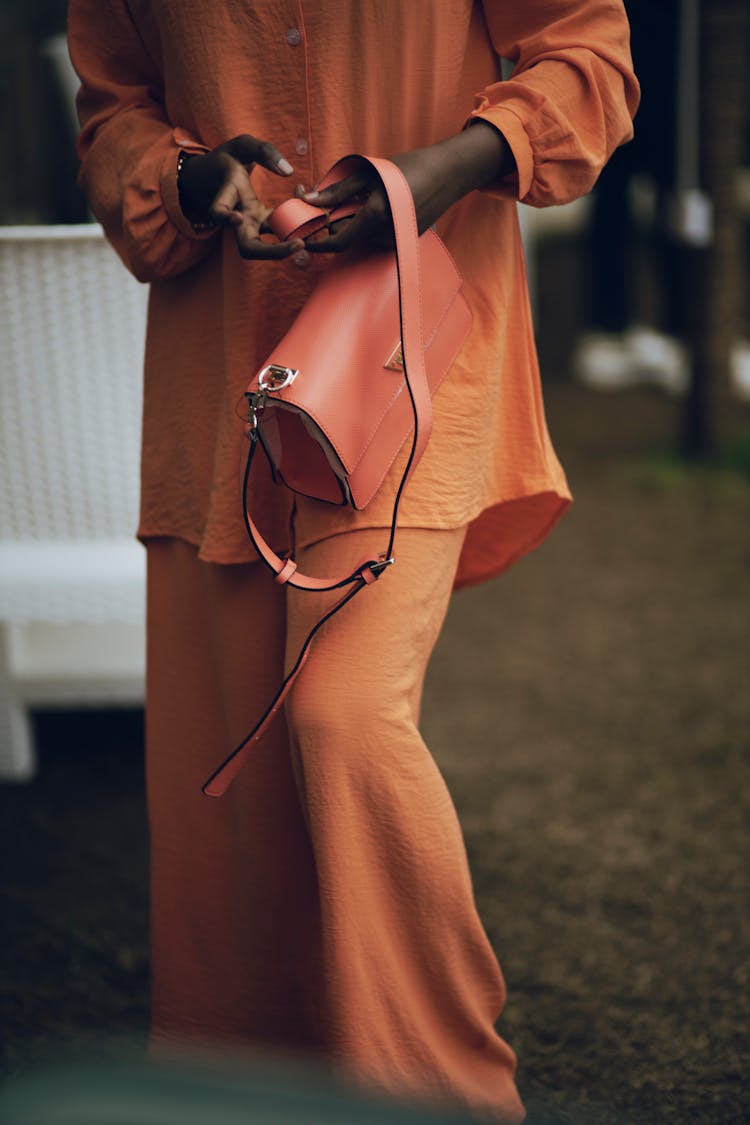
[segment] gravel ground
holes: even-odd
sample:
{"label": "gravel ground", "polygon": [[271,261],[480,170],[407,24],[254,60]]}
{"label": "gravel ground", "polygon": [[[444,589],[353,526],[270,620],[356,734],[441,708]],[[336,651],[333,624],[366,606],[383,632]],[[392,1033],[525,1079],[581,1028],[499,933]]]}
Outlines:
{"label": "gravel ground", "polygon": [[[553,381],[547,395],[551,427],[577,499],[546,545],[501,579],[456,596],[427,680],[424,733],[448,779],[464,826],[481,914],[502,962],[510,994],[501,1029],[519,1054],[519,1080],[534,1123],[729,1123],[750,1120],[741,1080],[748,1061],[748,924],[747,825],[750,638],[750,482],[731,470],[683,469],[652,453],[669,445],[675,430],[675,406],[656,395],[637,391],[611,398]],[[32,785],[0,787],[0,845],[4,902],[0,978],[5,1025],[4,1072],[11,1075],[51,1051],[81,1060],[113,1033],[143,1042],[147,1016],[146,828],[142,789],[142,719],[138,713],[37,715],[42,769]],[[738,431],[748,422],[735,406],[728,425]]]}

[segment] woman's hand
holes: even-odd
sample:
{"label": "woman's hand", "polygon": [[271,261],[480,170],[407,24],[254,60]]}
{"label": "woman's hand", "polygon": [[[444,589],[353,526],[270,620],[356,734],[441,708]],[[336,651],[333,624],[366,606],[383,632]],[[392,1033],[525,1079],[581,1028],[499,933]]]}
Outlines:
{"label": "woman's hand", "polygon": [[252,187],[248,174],[256,163],[285,178],[293,173],[293,167],[272,144],[248,135],[240,135],[214,148],[206,155],[188,154],[182,166],[179,187],[181,208],[189,221],[232,227],[240,255],[245,258],[264,259],[283,259],[303,248],[304,244],[299,238],[283,242],[265,242],[260,237],[260,228],[270,209],[259,200]]}
{"label": "woman's hand", "polygon": [[[469,192],[513,171],[515,164],[510,148],[501,133],[491,125],[481,120],[445,141],[390,158],[404,174],[413,196],[419,233],[427,229],[455,202]],[[299,197],[312,204],[329,210],[358,195],[366,200],[353,218],[341,220],[332,227],[333,233],[325,237],[314,237],[307,240],[305,248],[316,253],[341,252],[359,244],[388,248],[394,247],[393,226],[385,193],[374,170],[367,165],[361,171],[320,192],[307,192],[298,188]]]}

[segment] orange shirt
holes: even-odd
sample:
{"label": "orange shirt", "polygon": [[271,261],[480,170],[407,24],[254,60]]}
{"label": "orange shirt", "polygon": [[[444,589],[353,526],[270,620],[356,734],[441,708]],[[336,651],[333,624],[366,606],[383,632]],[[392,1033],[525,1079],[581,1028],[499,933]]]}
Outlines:
{"label": "orange shirt", "polygon": [[[229,231],[196,234],[179,210],[175,168],[180,148],[201,152],[243,132],[272,141],[296,168],[291,183],[258,169],[252,173],[256,192],[271,206],[283,200],[297,181],[312,186],[341,155],[354,152],[385,156],[432,143],[459,131],[474,114],[498,127],[512,148],[518,173],[458,202],[437,225],[464,276],[464,291],[474,314],[471,334],[434,400],[434,433],[401,505],[400,525],[441,528],[470,523],[456,584],[479,581],[499,572],[540,541],[571,499],[544,420],[515,199],[539,206],[566,202],[589,190],[614,147],[629,138],[639,91],[631,70],[625,8],[613,0],[210,0],[70,0],[69,47],[83,86],[79,97],[81,181],[114,248],[137,277],[151,284],[145,367],[141,537],[175,535],[199,546],[202,559],[228,563],[254,558],[242,524],[238,487],[243,425],[237,408],[249,379],[291,322],[327,261],[244,262]],[[299,545],[351,527],[387,525],[391,519],[387,487],[363,513],[297,500],[296,537]],[[285,549],[293,500],[264,470],[254,487],[253,510],[278,551]],[[515,64],[511,79],[501,82],[500,57]]]}

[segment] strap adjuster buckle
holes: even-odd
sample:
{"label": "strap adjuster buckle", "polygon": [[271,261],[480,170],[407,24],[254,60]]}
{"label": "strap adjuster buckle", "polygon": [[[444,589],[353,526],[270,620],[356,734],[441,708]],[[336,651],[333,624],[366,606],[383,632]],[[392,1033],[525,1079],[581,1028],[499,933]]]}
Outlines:
{"label": "strap adjuster buckle", "polygon": [[[363,565],[360,571],[366,582],[371,582],[379,578],[386,568],[394,564],[396,560],[394,555],[387,558],[381,556],[375,560],[370,560]],[[368,579],[366,572],[371,576]]]}

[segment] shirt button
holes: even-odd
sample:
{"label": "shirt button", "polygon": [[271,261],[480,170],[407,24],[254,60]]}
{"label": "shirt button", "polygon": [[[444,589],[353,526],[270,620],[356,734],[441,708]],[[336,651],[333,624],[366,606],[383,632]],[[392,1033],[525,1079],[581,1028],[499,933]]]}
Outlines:
{"label": "shirt button", "polygon": [[287,42],[292,46],[300,45],[302,38],[301,32],[296,28],[290,28],[287,32]]}
{"label": "shirt button", "polygon": [[292,257],[294,264],[300,268],[304,268],[308,266],[311,260],[311,254],[307,250],[303,249],[296,252]]}
{"label": "shirt button", "polygon": [[295,144],[295,150],[298,156],[305,156],[308,152],[308,141],[304,138],[298,138]]}

